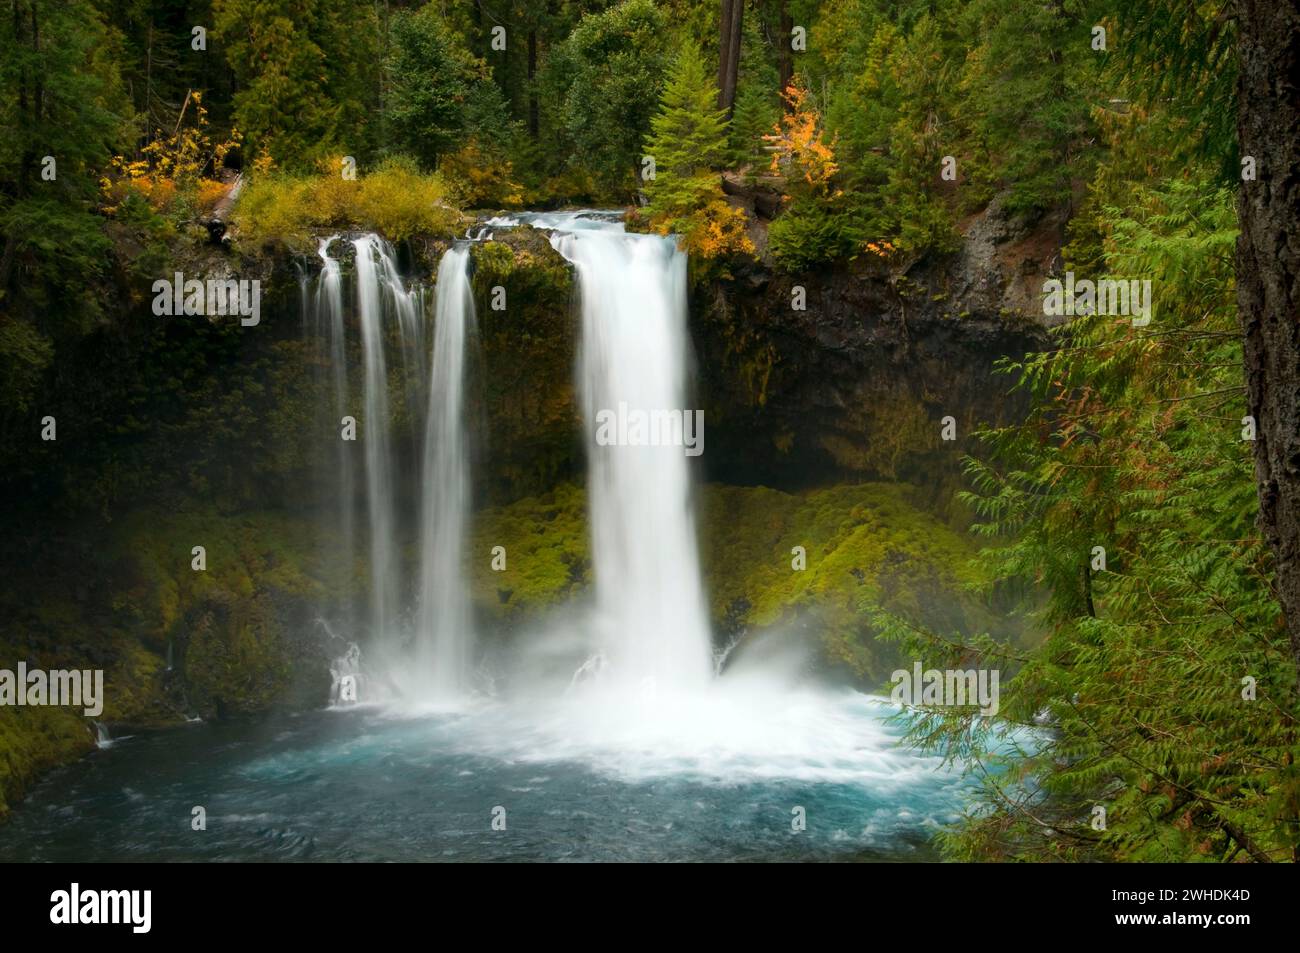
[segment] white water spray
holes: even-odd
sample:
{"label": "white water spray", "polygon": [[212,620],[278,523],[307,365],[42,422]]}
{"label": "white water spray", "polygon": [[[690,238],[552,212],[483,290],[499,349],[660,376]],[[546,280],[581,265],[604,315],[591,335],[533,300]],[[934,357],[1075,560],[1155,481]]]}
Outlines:
{"label": "white water spray", "polygon": [[[465,347],[474,321],[466,248],[451,249],[440,263],[431,361],[422,286],[403,283],[392,247],[374,234],[351,240],[355,253],[355,311],[361,343],[360,407],[350,406],[342,266],[328,252],[337,235],[322,241],[318,251],[322,265],[313,296],[304,287],[304,306],[313,311],[314,329],[333,368],[333,402],[337,418],[356,414],[364,466],[363,490],[369,542],[369,657],[376,691],[385,684],[408,700],[446,702],[467,691],[473,648],[471,616],[462,567],[471,491],[464,421]],[[349,565],[353,559],[353,445],[340,440],[338,468],[342,558]],[[403,529],[419,513],[419,563],[403,562]],[[394,420],[407,419],[409,426],[394,430]]]}
{"label": "white water spray", "polygon": [[[323,265],[317,284],[314,309],[317,325],[314,332],[323,340],[332,371],[333,403],[327,424],[329,432],[335,432],[341,425],[342,418],[350,413],[349,404],[350,399],[347,366],[347,346],[342,274],[339,261],[329,255],[330,246],[340,237],[335,235],[321,240],[317,251]],[[351,571],[355,541],[355,478],[353,458],[349,445],[340,439],[335,448],[338,502],[338,525],[340,536],[339,566],[345,573]]]}

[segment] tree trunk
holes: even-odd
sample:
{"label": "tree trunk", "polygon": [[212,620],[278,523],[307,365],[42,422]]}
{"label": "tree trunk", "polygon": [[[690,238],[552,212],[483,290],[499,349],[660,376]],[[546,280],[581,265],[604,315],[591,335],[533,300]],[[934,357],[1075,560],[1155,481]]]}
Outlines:
{"label": "tree trunk", "polygon": [[719,91],[718,102],[719,109],[725,109],[723,92],[729,72],[730,37],[731,33],[731,21],[737,0],[721,0],[720,11],[719,42],[719,62],[717,78],[717,86]]}
{"label": "tree trunk", "polygon": [[718,106],[729,118],[734,105],[740,56],[740,45],[743,21],[744,0],[721,0],[721,9],[719,39]]}
{"label": "tree trunk", "polygon": [[1256,159],[1256,181],[1242,181],[1238,204],[1240,232],[1236,253],[1238,311],[1244,338],[1244,360],[1249,413],[1255,417],[1257,433],[1254,449],[1260,528],[1274,555],[1277,586],[1293,656],[1300,665],[1300,288],[1300,72],[1300,0],[1239,0],[1237,17],[1239,73],[1237,129],[1241,156]]}
{"label": "tree trunk", "polygon": [[788,0],[781,0],[779,8],[779,17],[778,76],[781,94],[783,98],[793,78],[793,61],[792,48],[793,18],[789,11]]}
{"label": "tree trunk", "polygon": [[528,91],[528,129],[531,139],[536,140],[539,136],[539,107],[535,82],[535,78],[537,63],[537,34],[535,29],[530,29],[528,33],[528,48],[527,69]]}
{"label": "tree trunk", "polygon": [[720,108],[724,109],[728,118],[731,116],[735,100],[740,58],[744,7],[744,0],[732,0],[732,15],[730,21],[730,34],[728,42],[727,76],[724,83],[720,88]]}

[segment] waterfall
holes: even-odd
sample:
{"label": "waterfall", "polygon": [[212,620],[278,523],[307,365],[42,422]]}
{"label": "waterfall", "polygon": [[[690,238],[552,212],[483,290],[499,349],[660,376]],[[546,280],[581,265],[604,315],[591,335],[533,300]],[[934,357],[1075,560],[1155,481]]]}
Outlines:
{"label": "waterfall", "polygon": [[[349,405],[350,398],[347,367],[347,348],[342,276],[340,263],[329,255],[330,245],[339,238],[335,235],[321,241],[318,251],[322,266],[317,285],[314,309],[317,321],[316,332],[323,341],[332,372],[333,405],[326,432],[337,435],[343,417],[350,414]],[[352,569],[355,544],[355,479],[352,454],[349,445],[341,440],[335,440],[338,506],[338,523],[340,542],[337,568],[348,574]]]}
{"label": "waterfall", "polygon": [[688,366],[686,259],[672,238],[625,233],[621,224],[581,214],[527,216],[527,223],[553,230],[552,244],[576,269],[582,339],[577,374],[588,457],[588,492],[596,607],[596,634],[604,660],[598,678],[621,692],[681,694],[699,691],[711,680],[713,670],[710,631],[698,557],[693,508],[693,488],[686,452],[681,444],[599,441],[599,414],[644,415],[643,419],[681,420],[686,413]]}
{"label": "waterfall", "polygon": [[437,274],[435,332],[429,387],[422,488],[421,559],[415,670],[423,682],[425,696],[442,701],[465,692],[472,648],[470,609],[465,589],[463,561],[466,513],[470,503],[468,463],[464,422],[464,381],[466,340],[475,315],[468,269],[469,249],[457,246],[444,254]]}
{"label": "waterfall", "polygon": [[[376,235],[365,235],[350,241],[355,251],[355,312],[361,343],[360,407],[353,406],[348,370],[347,319],[341,262],[328,253],[338,235],[322,241],[317,252],[322,262],[313,293],[303,284],[304,326],[318,337],[322,355],[332,367],[332,380],[322,381],[323,399],[335,412],[330,432],[336,434],[342,416],[357,416],[361,461],[355,461],[356,444],[340,440],[336,452],[341,558],[349,568],[355,561],[354,499],[361,488],[368,527],[369,573],[369,658],[374,661],[367,685],[396,687],[407,699],[448,700],[467,691],[473,641],[463,567],[470,481],[464,417],[465,347],[474,322],[466,247],[451,249],[440,262],[432,341],[427,328],[423,287],[403,283],[393,249]],[[404,563],[403,530],[419,512],[419,566]],[[364,478],[359,482],[354,471],[359,462]]]}
{"label": "waterfall", "polygon": [[[626,233],[619,223],[588,214],[523,216],[489,223],[511,225],[524,221],[552,231],[552,245],[575,267],[581,344],[576,375],[588,456],[588,496],[595,589],[591,632],[598,658],[589,664],[582,679],[620,695],[698,693],[714,678],[709,622],[697,551],[688,447],[683,445],[683,421],[698,413],[687,407],[689,352],[686,323],[686,259],[671,238]],[[365,505],[369,523],[371,643],[403,696],[444,703],[468,693],[475,644],[464,567],[471,493],[465,418],[466,347],[475,322],[466,246],[450,249],[439,264],[431,350],[420,289],[403,286],[391,247],[374,235],[356,238],[356,306],[362,354],[360,439],[363,444]],[[315,306],[330,336],[337,402],[348,400],[339,267],[321,247],[324,261]],[[405,578],[399,532],[416,508],[398,506],[406,498],[418,500],[418,568]],[[676,422],[675,440],[636,439],[627,419]],[[401,446],[423,443],[413,490],[402,476]],[[407,437],[394,432],[394,419],[424,422]],[[601,421],[616,412],[622,422],[614,429],[601,436]],[[399,364],[406,376],[405,387],[389,383]],[[403,596],[408,596],[412,618],[402,616]],[[412,373],[423,373],[419,388],[411,384]]]}
{"label": "waterfall", "polygon": [[558,238],[557,250],[576,264],[582,331],[578,381],[588,448],[588,487],[598,619],[614,680],[637,683],[639,690],[679,692],[701,689],[711,675],[710,635],[698,561],[688,460],[681,445],[600,445],[596,439],[596,414],[624,406],[647,413],[686,411],[686,260],[671,238],[631,235],[612,230],[581,230]]}
{"label": "waterfall", "polygon": [[381,269],[375,259],[385,255],[384,246],[376,236],[368,235],[354,240],[357,302],[363,354],[363,418],[360,424],[360,439],[364,446],[370,554],[370,617],[372,638],[386,642],[392,638],[397,611],[398,589],[397,583],[398,549],[394,535],[395,519],[395,496],[388,386],[388,367],[385,353],[384,314],[381,278],[388,278],[388,268]]}

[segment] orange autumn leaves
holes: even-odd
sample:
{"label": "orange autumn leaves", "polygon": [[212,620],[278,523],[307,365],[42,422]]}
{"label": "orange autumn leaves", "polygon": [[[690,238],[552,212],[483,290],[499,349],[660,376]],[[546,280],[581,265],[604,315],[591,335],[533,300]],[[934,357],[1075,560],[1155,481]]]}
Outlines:
{"label": "orange autumn leaves", "polygon": [[[838,203],[845,198],[845,193],[835,182],[840,169],[835,156],[835,138],[827,141],[822,117],[805,88],[793,83],[783,94],[788,108],[766,138],[772,155],[769,170],[773,176],[783,176],[790,191],[783,198],[787,204],[794,198],[807,197]],[[879,258],[886,258],[897,249],[890,241],[865,241],[860,249]]]}
{"label": "orange autumn leaves", "polygon": [[834,157],[833,144],[826,144],[820,115],[809,102],[806,90],[793,84],[784,93],[788,108],[775,127],[772,134],[766,137],[774,148],[770,168],[772,174],[801,179],[810,188],[830,195],[832,180],[839,169]]}

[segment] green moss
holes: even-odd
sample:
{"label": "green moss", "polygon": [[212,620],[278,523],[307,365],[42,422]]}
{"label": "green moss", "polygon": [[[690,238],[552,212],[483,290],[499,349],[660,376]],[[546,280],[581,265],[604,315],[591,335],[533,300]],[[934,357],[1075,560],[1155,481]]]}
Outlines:
{"label": "green moss", "polygon": [[[357,595],[359,584],[356,574],[327,560],[339,542],[323,535],[311,513],[258,512],[224,515],[211,506],[178,511],[142,506],[125,519],[93,529],[83,525],[84,546],[52,550],[39,565],[17,568],[0,602],[9,626],[0,648],[0,667],[13,668],[20,660],[42,669],[103,669],[105,706],[99,720],[113,726],[153,727],[179,723],[185,715],[258,712],[287,701],[297,687],[295,675],[313,664],[288,634],[303,627],[304,607]],[[79,708],[0,708],[0,814],[41,771],[82,754],[94,745],[93,726]],[[205,546],[207,571],[192,569],[192,547]],[[170,645],[174,671],[165,669]]]}
{"label": "green moss", "polygon": [[[590,578],[590,562],[584,491],[570,484],[561,484],[552,492],[481,512],[475,521],[471,577],[474,599],[482,615],[500,621],[516,621],[561,603],[586,586]],[[499,545],[505,549],[505,570],[492,570],[492,550]]]}
{"label": "green moss", "polygon": [[18,707],[0,706],[0,818],[6,814],[14,801],[21,797],[28,783],[40,772],[84,754],[95,746],[90,724],[78,710],[50,707]]}
{"label": "green moss", "polygon": [[[275,512],[223,515],[209,508],[163,514],[151,510],[136,511],[122,523],[111,544],[109,556],[125,567],[131,585],[118,594],[117,607],[128,615],[144,641],[161,648],[175,631],[185,608],[216,598],[253,599],[259,592],[276,591],[295,596],[317,598],[350,586],[322,556],[320,529],[311,517]],[[192,549],[197,545],[205,548],[206,570],[194,570]]]}
{"label": "green moss", "polygon": [[201,710],[213,710],[219,713],[261,711],[270,708],[288,689],[293,664],[267,595],[250,599],[219,592],[208,594],[187,613],[182,637],[183,651],[180,656],[191,704]]}
{"label": "green moss", "polygon": [[[93,655],[87,658],[81,645],[74,646],[74,634],[87,631],[87,622],[74,603],[45,604],[38,619],[20,619],[15,627],[17,640],[0,644],[0,666],[14,671],[21,660],[31,669],[54,670],[104,669],[102,707],[98,721],[154,727],[178,720],[178,711],[163,697],[160,678],[164,662],[119,628],[97,631]],[[24,707],[4,706],[0,708],[0,817],[36,776],[54,766],[80,756],[95,747],[95,728],[82,707]],[[58,629],[46,630],[47,625],[57,625]]]}
{"label": "green moss", "polygon": [[[976,599],[962,591],[972,581],[969,566],[975,547],[973,541],[910,504],[908,488],[892,484],[862,484],[790,494],[764,488],[710,487],[704,495],[702,536],[704,562],[714,618],[733,631],[782,625],[801,619],[819,630],[827,657],[846,666],[858,678],[873,679],[894,662],[890,649],[875,642],[867,621],[867,610],[878,605],[944,631],[985,628],[994,620]],[[795,547],[804,547],[806,569],[794,569]]]}

